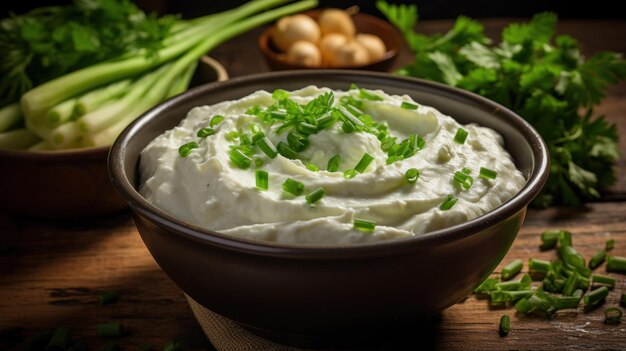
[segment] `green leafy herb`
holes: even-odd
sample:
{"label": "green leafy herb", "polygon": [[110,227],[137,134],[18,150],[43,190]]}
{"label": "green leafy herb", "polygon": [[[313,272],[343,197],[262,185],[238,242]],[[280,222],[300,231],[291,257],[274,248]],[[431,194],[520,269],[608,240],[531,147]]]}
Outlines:
{"label": "green leafy herb", "polygon": [[413,31],[418,18],[416,5],[393,5],[377,0],[377,7],[401,32],[415,56],[413,63],[401,69],[398,73],[437,81],[475,92],[511,108],[534,126],[546,141],[551,155],[551,172],[548,182],[533,204],[544,207],[553,204],[579,205],[584,201],[599,198],[599,190],[615,182],[614,164],[618,158],[617,135],[616,128],[602,117],[592,117],[593,106],[601,101],[609,85],[618,83],[626,78],[626,62],[619,53],[601,52],[587,59],[582,55],[577,40],[567,35],[555,36],[556,15],[548,12],[536,14],[528,23],[512,23],[502,31],[502,42],[493,45],[483,31],[483,26],[478,22],[462,16],[458,18],[453,28],[443,35],[425,36]]}
{"label": "green leafy herb", "polygon": [[324,197],[326,193],[324,189],[322,188],[318,188],[312,192],[307,195],[306,198],[307,203],[312,204],[314,204],[320,200]]}
{"label": "green leafy herb", "polygon": [[269,176],[267,171],[263,170],[257,170],[259,169],[255,170],[256,188],[262,191],[267,191],[269,187]]}
{"label": "green leafy herb", "polygon": [[370,232],[374,231],[376,224],[375,222],[361,219],[357,219],[355,218],[353,222],[353,227],[359,231]]}
{"label": "green leafy herb", "polygon": [[284,191],[294,195],[297,196],[301,195],[304,191],[304,183],[298,181],[291,178],[287,178],[284,182],[282,186]]}

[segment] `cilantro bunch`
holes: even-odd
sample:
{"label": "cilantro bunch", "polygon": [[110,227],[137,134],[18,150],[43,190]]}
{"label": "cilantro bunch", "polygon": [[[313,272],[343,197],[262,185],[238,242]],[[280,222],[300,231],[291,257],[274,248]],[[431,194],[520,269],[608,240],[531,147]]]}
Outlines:
{"label": "cilantro bunch", "polygon": [[600,197],[599,190],[615,182],[614,164],[618,158],[616,127],[601,117],[593,117],[593,107],[603,99],[606,88],[626,78],[626,62],[618,53],[602,52],[587,59],[581,54],[578,40],[566,35],[555,36],[556,15],[548,12],[535,15],[528,23],[512,23],[503,30],[501,43],[496,45],[485,36],[481,23],[460,15],[450,32],[440,35],[426,36],[413,31],[418,19],[417,7],[413,5],[391,5],[379,0],[376,6],[401,32],[415,56],[413,63],[401,69],[398,73],[437,81],[478,93],[511,109],[531,123],[542,136],[548,145],[552,161],[550,178],[534,205],[545,207],[554,204],[579,206],[582,202]]}

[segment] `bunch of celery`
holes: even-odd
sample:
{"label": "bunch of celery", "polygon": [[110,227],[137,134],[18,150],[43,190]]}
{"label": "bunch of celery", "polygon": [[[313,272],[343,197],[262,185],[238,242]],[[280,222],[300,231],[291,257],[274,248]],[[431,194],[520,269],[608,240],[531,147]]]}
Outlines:
{"label": "bunch of celery", "polygon": [[[260,25],[290,14],[303,11],[317,6],[317,0],[305,0],[273,9],[289,0],[254,0],[232,10],[176,24],[170,34],[163,41],[157,52],[149,55],[144,52],[127,53],[116,59],[103,62],[69,73],[33,88],[22,95],[20,103],[11,104],[0,109],[0,148],[44,150],[110,145],[124,128],[139,115],[160,102],[186,90],[199,58],[222,42]],[[23,118],[25,122],[21,128],[19,121]]]}

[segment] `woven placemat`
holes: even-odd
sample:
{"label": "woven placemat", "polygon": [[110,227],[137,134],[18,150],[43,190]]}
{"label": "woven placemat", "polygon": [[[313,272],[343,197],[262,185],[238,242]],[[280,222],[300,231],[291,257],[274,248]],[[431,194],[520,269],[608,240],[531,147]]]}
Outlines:
{"label": "woven placemat", "polygon": [[262,338],[253,334],[236,323],[207,309],[188,296],[185,295],[196,319],[198,321],[206,336],[215,348],[219,351],[312,351],[312,350],[287,346],[275,343]]}

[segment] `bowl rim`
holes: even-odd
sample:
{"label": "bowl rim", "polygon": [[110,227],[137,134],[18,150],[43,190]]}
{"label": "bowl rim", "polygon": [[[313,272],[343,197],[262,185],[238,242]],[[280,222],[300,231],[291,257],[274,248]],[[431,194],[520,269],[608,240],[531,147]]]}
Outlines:
{"label": "bowl rim", "polygon": [[[353,70],[331,70],[299,70],[266,72],[203,85],[190,90],[151,109],[139,117],[123,131],[112,146],[108,159],[109,175],[115,189],[129,205],[133,212],[174,233],[198,242],[245,253],[265,256],[307,259],[346,259],[406,253],[418,249],[427,249],[429,245],[443,244],[477,235],[483,230],[524,210],[527,206],[541,190],[548,178],[550,161],[547,146],[536,130],[520,116],[499,104],[476,94],[440,83],[409,77],[396,76],[385,73]],[[127,144],[157,115],[180,103],[215,90],[260,83],[269,78],[274,79],[293,77],[319,76],[348,75],[395,81],[401,83],[422,85],[428,88],[469,99],[506,117],[530,145],[534,160],[525,185],[512,198],[489,212],[471,220],[449,227],[411,237],[356,244],[301,244],[260,241],[242,238],[213,231],[184,222],[161,210],[144,199],[126,176],[125,169]],[[132,166],[137,167],[138,159]]]}

